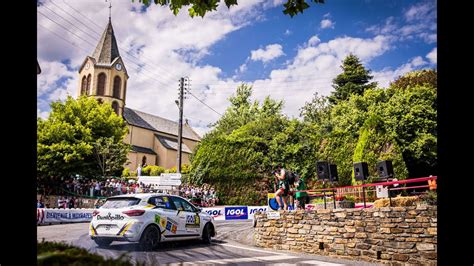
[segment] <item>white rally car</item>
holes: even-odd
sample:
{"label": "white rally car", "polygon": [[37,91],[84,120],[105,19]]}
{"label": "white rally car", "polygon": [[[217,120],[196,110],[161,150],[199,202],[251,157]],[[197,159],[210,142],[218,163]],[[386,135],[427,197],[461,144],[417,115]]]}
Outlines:
{"label": "white rally car", "polygon": [[200,239],[209,244],[216,233],[213,217],[193,205],[183,198],[178,196],[158,193],[145,194],[131,194],[109,197],[103,205],[93,213],[93,218],[90,224],[89,233],[90,237],[100,246],[107,246],[113,241],[122,241],[139,242],[141,247],[145,249],[156,249],[159,242],[179,240]]}

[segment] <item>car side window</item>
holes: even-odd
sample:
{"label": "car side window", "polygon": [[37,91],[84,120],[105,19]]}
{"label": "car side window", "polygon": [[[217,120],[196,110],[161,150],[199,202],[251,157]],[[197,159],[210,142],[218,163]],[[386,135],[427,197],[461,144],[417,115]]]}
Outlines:
{"label": "car side window", "polygon": [[190,212],[194,212],[196,211],[194,207],[184,200],[180,198],[176,197],[173,197],[173,202],[176,206],[177,210],[187,211]]}
{"label": "car side window", "polygon": [[175,205],[173,203],[170,199],[170,197],[164,196],[157,196],[155,197],[151,197],[148,201],[148,203],[152,204],[159,208],[174,210],[176,209]]}

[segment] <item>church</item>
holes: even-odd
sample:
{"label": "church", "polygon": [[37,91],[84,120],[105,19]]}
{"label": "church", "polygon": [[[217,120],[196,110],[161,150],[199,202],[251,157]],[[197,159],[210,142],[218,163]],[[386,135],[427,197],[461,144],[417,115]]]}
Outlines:
{"label": "church", "polygon": [[[123,117],[129,130],[123,142],[130,144],[132,148],[128,155],[128,168],[133,171],[140,165],[157,165],[167,169],[177,166],[178,130],[178,123],[168,119],[126,107],[126,98],[128,74],[123,60],[120,55],[110,17],[109,21],[92,55],[85,58],[79,69],[79,84],[76,95],[84,95],[96,98],[99,102],[110,104],[115,112]],[[201,139],[186,121],[183,125],[182,140],[182,164],[189,164],[189,156]]]}

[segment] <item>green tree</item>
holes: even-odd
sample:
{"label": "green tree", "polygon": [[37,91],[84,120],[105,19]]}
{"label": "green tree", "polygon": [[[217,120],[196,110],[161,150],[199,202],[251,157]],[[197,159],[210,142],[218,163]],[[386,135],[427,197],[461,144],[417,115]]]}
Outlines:
{"label": "green tree", "polygon": [[275,101],[267,97],[261,105],[258,101],[250,102],[251,87],[242,85],[237,88],[237,94],[229,98],[231,104],[211,132],[205,135],[191,158],[190,180],[195,183],[212,183],[220,193],[222,202],[228,204],[254,204],[264,201],[268,190],[269,177],[273,166],[278,162],[282,162],[284,154],[274,148],[285,145],[286,139],[277,135],[282,134],[290,121],[281,114],[283,103],[279,101]]}
{"label": "green tree", "polygon": [[101,137],[93,144],[94,148],[94,152],[96,159],[98,165],[101,171],[103,177],[114,175],[116,176],[120,175],[124,165],[127,161],[127,156],[131,148],[130,144],[127,144],[122,141],[115,141],[113,137]]}
{"label": "green tree", "polygon": [[[208,12],[216,11],[221,1],[219,0],[211,0],[207,1],[197,0],[152,0],[140,0],[138,1],[148,6],[153,2],[158,5],[164,6],[168,4],[170,9],[174,15],[177,15],[183,6],[192,6],[188,10],[190,17],[198,16],[203,17]],[[303,13],[304,10],[310,7],[309,3],[311,2],[323,4],[325,0],[289,0],[284,4],[285,10],[284,8],[283,13],[292,17],[299,13]],[[224,0],[225,5],[229,8],[234,5],[238,5],[237,0]],[[136,0],[132,0],[133,3]]]}
{"label": "green tree", "polygon": [[357,56],[351,54],[345,58],[341,67],[343,72],[336,77],[333,81],[333,87],[335,90],[329,98],[330,103],[336,104],[340,101],[346,100],[353,94],[362,95],[368,89],[377,87],[377,82],[369,82],[374,77],[370,75],[371,70],[366,70],[362,64]]}
{"label": "green tree", "polygon": [[99,104],[94,98],[80,97],[76,100],[69,96],[64,103],[59,101],[51,103],[51,112],[48,118],[45,120],[38,118],[37,123],[37,172],[39,178],[56,178],[65,177],[77,174],[88,177],[100,177],[103,173],[97,163],[94,150],[97,140],[104,138],[110,138],[114,143],[118,143],[122,142],[124,137],[127,132],[127,128],[122,117],[118,116],[108,104]]}

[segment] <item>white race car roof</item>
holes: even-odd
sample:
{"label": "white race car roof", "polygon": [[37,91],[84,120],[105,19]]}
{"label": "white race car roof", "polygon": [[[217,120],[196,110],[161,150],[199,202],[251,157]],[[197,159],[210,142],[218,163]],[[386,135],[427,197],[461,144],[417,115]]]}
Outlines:
{"label": "white race car roof", "polygon": [[175,196],[177,195],[173,195],[164,193],[138,193],[136,194],[127,194],[117,195],[109,197],[110,198],[118,198],[129,197],[133,197],[142,199],[147,198],[154,196]]}

